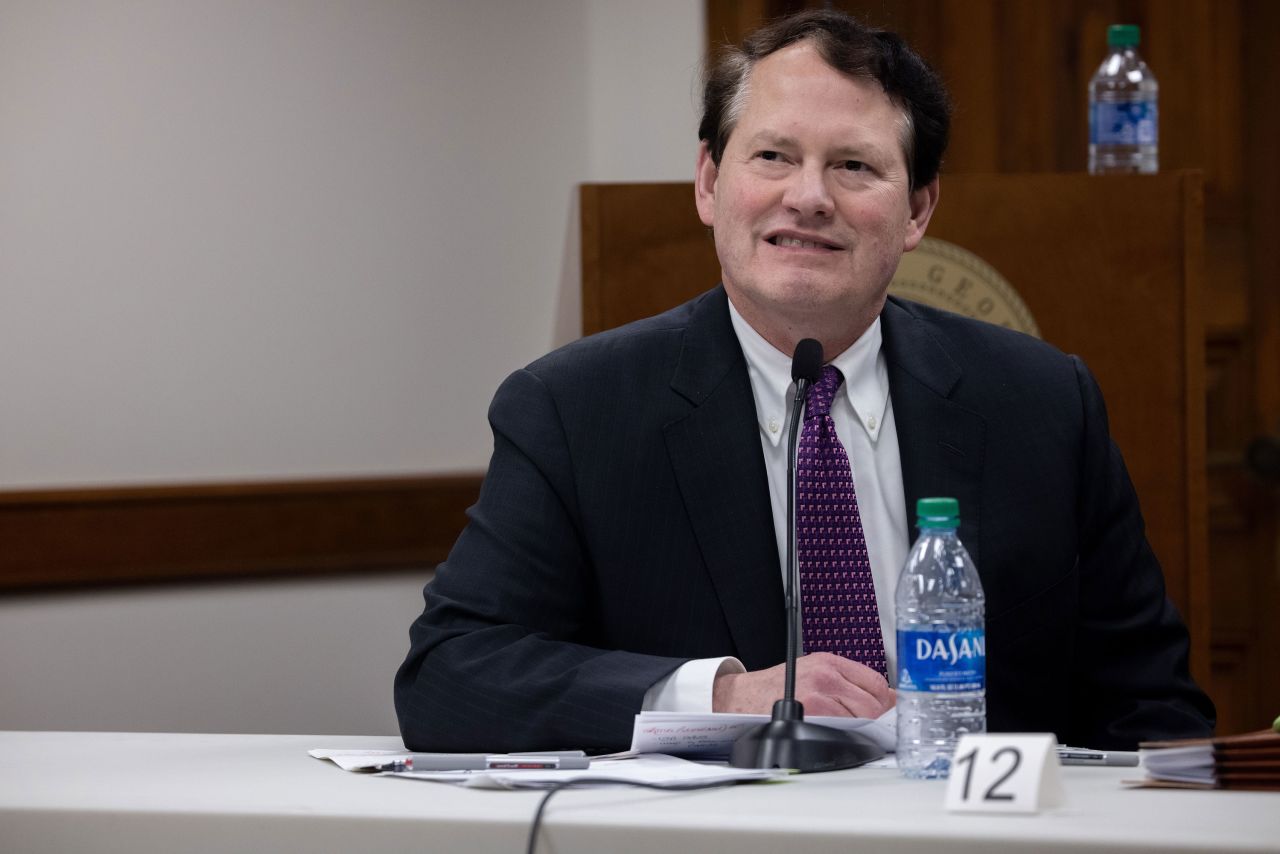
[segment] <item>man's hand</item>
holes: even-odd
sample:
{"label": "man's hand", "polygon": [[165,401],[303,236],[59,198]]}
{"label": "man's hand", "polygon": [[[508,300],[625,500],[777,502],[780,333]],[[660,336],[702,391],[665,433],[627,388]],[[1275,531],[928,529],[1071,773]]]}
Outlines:
{"label": "man's hand", "polygon": [[[837,716],[876,718],[893,706],[896,700],[896,693],[879,673],[863,664],[829,653],[814,653],[798,658],[796,674],[796,699],[803,704],[806,715]],[[734,674],[724,674],[716,677],[713,690],[713,712],[769,714],[775,702],[784,695],[785,663],[765,670]]]}

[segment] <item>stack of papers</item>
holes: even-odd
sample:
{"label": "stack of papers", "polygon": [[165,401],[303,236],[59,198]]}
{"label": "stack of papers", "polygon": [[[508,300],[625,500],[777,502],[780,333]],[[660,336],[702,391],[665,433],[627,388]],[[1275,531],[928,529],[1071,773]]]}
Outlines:
{"label": "stack of papers", "polygon": [[1280,791],[1280,734],[1270,729],[1249,734],[1209,739],[1198,739],[1146,742],[1140,744],[1140,759],[1148,777],[1138,784],[1149,787],[1250,789]]}
{"label": "stack of papers", "polygon": [[[636,716],[630,752],[634,754],[659,753],[702,759],[724,760],[728,758],[734,741],[752,728],[771,721],[770,715],[732,714],[717,713],[693,714],[666,712],[642,712]],[[848,731],[856,731],[870,738],[886,752],[894,752],[896,739],[896,707],[876,719],[841,717],[806,716],[805,721]]]}
{"label": "stack of papers", "polygon": [[[381,776],[450,783],[472,788],[505,789],[543,789],[559,784],[605,785],[611,782],[643,783],[661,787],[683,788],[696,785],[709,786],[738,782],[775,779],[790,772],[773,769],[741,769],[697,763],[666,755],[646,755],[615,758],[593,758],[589,768],[584,770],[510,770],[426,772],[412,771],[380,772]],[[408,752],[387,750],[369,751],[322,749],[308,751],[312,757],[333,761],[345,770],[368,772],[411,756]]]}

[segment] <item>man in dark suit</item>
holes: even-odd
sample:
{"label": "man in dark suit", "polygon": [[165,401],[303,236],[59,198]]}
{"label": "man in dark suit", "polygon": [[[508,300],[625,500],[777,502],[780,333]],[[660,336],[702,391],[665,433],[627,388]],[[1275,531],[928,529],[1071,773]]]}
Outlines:
{"label": "man in dark suit", "polygon": [[[848,447],[884,635],[892,638],[892,580],[909,543],[905,510],[924,494],[959,498],[962,538],[977,564],[986,593],[988,723],[992,730],[1053,731],[1064,741],[1098,747],[1132,747],[1141,738],[1207,734],[1213,707],[1188,677],[1186,631],[1168,600],[1123,463],[1109,436],[1100,392],[1083,364],[1030,337],[885,297],[897,260],[921,240],[939,195],[938,173],[950,112],[937,76],[894,35],[868,29],[840,13],[810,12],[770,25],[722,63],[708,79],[695,191],[699,214],[714,233],[724,285],[668,313],[572,344],[513,374],[498,391],[489,414],[496,446],[479,502],[452,553],[425,592],[427,608],[411,629],[411,650],[396,679],[396,704],[406,745],[419,750],[524,750],[573,746],[614,750],[629,743],[634,715],[644,707],[767,712],[781,691],[785,642],[777,438],[778,371],[801,338],[817,338],[845,380],[831,406],[837,434]],[[878,715],[894,705],[892,681],[865,663],[820,651],[802,657],[796,694],[810,714]]]}

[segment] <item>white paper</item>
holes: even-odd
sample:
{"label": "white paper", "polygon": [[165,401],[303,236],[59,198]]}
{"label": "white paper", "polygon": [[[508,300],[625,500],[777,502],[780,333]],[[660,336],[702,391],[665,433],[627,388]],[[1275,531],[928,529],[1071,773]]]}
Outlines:
{"label": "white paper", "polygon": [[[692,714],[672,712],[642,712],[636,716],[630,753],[636,754],[659,753],[708,759],[723,759],[728,757],[734,741],[745,732],[770,720],[768,715],[727,714],[721,713]],[[856,731],[871,738],[882,750],[893,752],[896,740],[896,707],[877,719],[815,716],[805,717],[805,721],[848,731]]]}
{"label": "white paper", "polygon": [[621,759],[592,759],[591,768],[584,770],[462,771],[444,772],[385,772],[382,776],[458,784],[467,787],[497,789],[542,789],[558,784],[582,781],[582,785],[594,785],[593,780],[604,778],[598,785],[608,785],[610,781],[638,782],[661,786],[682,786],[696,783],[704,785],[742,781],[766,780],[786,776],[787,772],[774,769],[741,769],[697,763],[665,755],[646,755]]}
{"label": "white paper", "polygon": [[1203,742],[1180,747],[1164,748],[1157,749],[1145,748],[1139,751],[1140,761],[1150,779],[1208,785],[1215,781],[1213,750],[1211,743]]}
{"label": "white paper", "polygon": [[309,755],[315,758],[332,761],[345,771],[373,770],[380,765],[402,760],[412,754],[407,750],[379,749],[336,749],[318,748],[307,751]]}

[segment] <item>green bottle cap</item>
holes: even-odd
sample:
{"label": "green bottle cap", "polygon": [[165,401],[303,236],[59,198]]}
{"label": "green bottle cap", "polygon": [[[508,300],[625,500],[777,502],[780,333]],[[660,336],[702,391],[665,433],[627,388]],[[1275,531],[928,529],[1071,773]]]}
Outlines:
{"label": "green bottle cap", "polygon": [[959,519],[959,508],[957,499],[950,497],[931,497],[918,499],[917,506],[917,526],[923,528],[957,527]]}
{"label": "green bottle cap", "polygon": [[1108,47],[1130,47],[1137,46],[1140,42],[1140,28],[1136,25],[1111,25],[1108,29]]}

